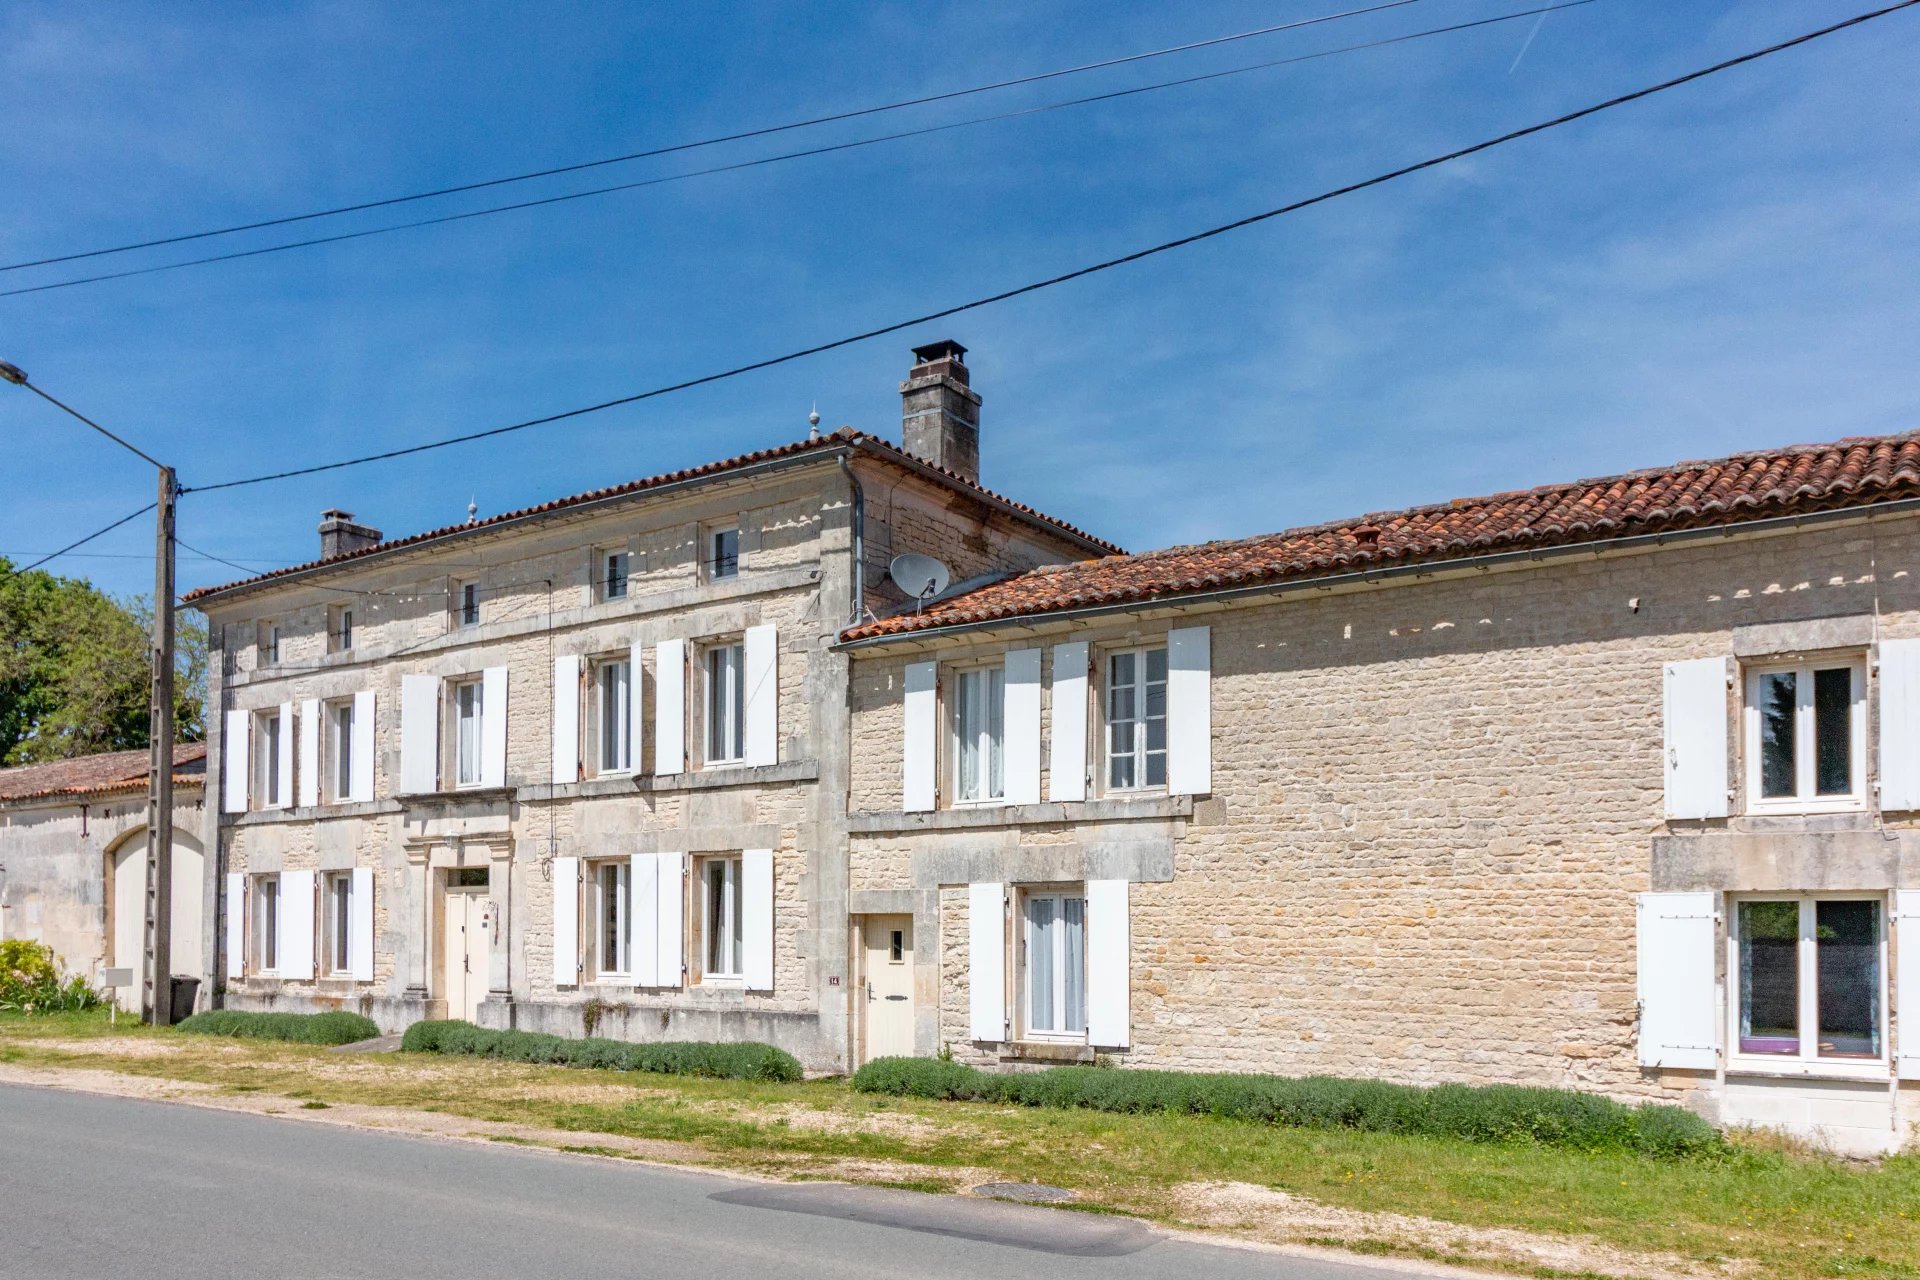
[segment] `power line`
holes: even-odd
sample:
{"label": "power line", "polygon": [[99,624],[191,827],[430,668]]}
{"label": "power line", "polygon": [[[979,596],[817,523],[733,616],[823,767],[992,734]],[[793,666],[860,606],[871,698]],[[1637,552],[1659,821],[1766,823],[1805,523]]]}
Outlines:
{"label": "power line", "polygon": [[150,455],[46,392],[26,379],[24,375],[18,383],[77,420],[160,470],[167,469]]}
{"label": "power line", "polygon": [[1566,0],[1566,2],[1283,58],[968,119],[799,150],[727,164],[495,206],[149,266],[100,273],[0,291],[0,299],[280,253],[305,248],[352,241],[404,231],[572,202],[577,200],[755,168],[986,124],[1011,120],[1121,98],[1482,27],[1590,4],[1596,0]]}
{"label": "power line", "polygon": [[150,502],[141,508],[86,536],[52,553],[43,556],[32,563],[0,575],[0,579],[25,574],[106,534],[153,510],[158,502]]}
{"label": "power line", "polygon": [[1417,3],[1422,0],[1386,0],[1365,7],[1300,19],[1247,31],[964,88],[619,155],[371,201],[110,247],[65,254],[0,266],[3,272],[128,252],[363,211],[566,174],[761,137],[1022,86],[1394,9]]}
{"label": "power line", "polygon": [[1574,111],[1296,201],[1061,274],[838,339],[638,393],[502,426],[354,458],[195,487],[196,492],[220,490],[309,475],[392,459],[512,433],[658,397],[791,362],[1032,293],[1207,240],[1529,137],[1747,64],[1920,4],[1920,0],[1900,1]]}

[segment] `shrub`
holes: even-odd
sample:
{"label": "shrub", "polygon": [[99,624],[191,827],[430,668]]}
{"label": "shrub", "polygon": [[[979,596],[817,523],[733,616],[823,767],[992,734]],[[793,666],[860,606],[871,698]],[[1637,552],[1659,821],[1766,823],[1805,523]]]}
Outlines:
{"label": "shrub", "polygon": [[0,940],[0,1011],[26,1013],[72,1012],[89,1009],[102,1003],[102,997],[79,975],[63,977],[52,948],[44,943],[23,939]]}
{"label": "shrub", "polygon": [[766,1044],[686,1042],[636,1043],[600,1038],[575,1039],[540,1033],[485,1029],[461,1020],[415,1022],[402,1038],[402,1051],[483,1057],[538,1064],[735,1079],[789,1082],[801,1079],[801,1065],[790,1054]]}
{"label": "shrub", "polygon": [[1682,1108],[1658,1105],[1629,1106],[1598,1095],[1546,1088],[1451,1085],[1420,1087],[1342,1078],[1215,1074],[1076,1066],[1017,1073],[991,1073],[948,1061],[883,1057],[865,1065],[853,1077],[853,1088],[863,1092],[1056,1108],[1082,1108],[1109,1112],[1191,1114],[1288,1127],[1399,1133],[1484,1143],[1528,1142],[1590,1151],[1615,1150],[1671,1158],[1724,1151],[1724,1140],[1710,1124]]}
{"label": "shrub", "polygon": [[182,1032],[333,1046],[348,1044],[376,1037],[381,1033],[376,1023],[361,1015],[343,1011],[303,1014],[284,1012],[255,1012],[220,1009],[198,1013],[178,1023],[176,1029]]}

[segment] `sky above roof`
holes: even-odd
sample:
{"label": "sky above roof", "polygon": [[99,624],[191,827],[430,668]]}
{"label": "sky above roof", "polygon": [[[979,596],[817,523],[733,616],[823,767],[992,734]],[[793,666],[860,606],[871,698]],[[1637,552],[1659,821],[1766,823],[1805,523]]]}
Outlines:
{"label": "sky above roof", "polygon": [[[182,499],[181,539],[254,571],[311,559],[321,509],[342,506],[392,537],[521,506],[803,437],[808,413],[895,438],[909,346],[948,335],[962,341],[983,403],[983,483],[1130,548],[1233,537],[1377,510],[1777,445],[1920,427],[1910,342],[1920,305],[1920,146],[1909,82],[1920,55],[1918,11],[1486,155],[1049,292],[787,366],[558,425],[373,467]],[[1686,5],[1600,0],[1547,16],[912,140],[421,230],[183,271],[0,299],[0,352],[52,393],[173,462],[189,486],[474,430],[607,399],[889,322],[1251,213],[1601,99],[1853,13],[1865,1]],[[598,157],[1114,56],[1353,6],[1290,1],[1114,8],[1097,4],[489,8],[481,5],[9,6],[0,16],[0,117],[8,121],[0,263]],[[633,179],[1077,97],[1527,8],[1532,0],[1421,0],[1392,12],[901,113],[487,193],[124,258],[0,274],[0,289]],[[28,560],[133,510],[153,495],[148,468],[26,394],[0,386],[0,554]],[[148,589],[151,528],[139,520],[53,566],[122,593]],[[242,576],[183,550],[180,589]]]}

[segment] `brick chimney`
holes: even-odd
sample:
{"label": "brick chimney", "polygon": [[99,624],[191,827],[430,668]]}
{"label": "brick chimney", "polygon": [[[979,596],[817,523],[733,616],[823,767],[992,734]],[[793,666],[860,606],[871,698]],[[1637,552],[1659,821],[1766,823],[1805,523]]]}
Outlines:
{"label": "brick chimney", "polygon": [[979,481],[979,414],[981,397],[969,387],[969,373],[963,361],[966,349],[954,341],[944,340],[912,349],[916,361],[901,389],[903,405],[903,445],[906,451],[975,483]]}
{"label": "brick chimney", "polygon": [[337,509],[323,511],[318,530],[321,542],[321,560],[331,560],[377,544],[383,539],[379,529],[355,523],[352,513]]}

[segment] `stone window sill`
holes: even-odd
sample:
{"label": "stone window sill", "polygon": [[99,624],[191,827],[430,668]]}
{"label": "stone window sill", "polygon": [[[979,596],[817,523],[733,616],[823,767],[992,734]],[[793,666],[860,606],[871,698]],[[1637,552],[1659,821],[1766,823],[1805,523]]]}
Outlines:
{"label": "stone window sill", "polygon": [[1104,799],[1076,802],[1049,802],[1033,805],[968,806],[923,812],[866,812],[849,815],[848,828],[851,834],[887,834],[928,830],[962,830],[1035,824],[1186,819],[1193,815],[1194,797],[1156,795],[1130,799]]}
{"label": "stone window sill", "polygon": [[1095,1048],[1084,1043],[1045,1041],[1014,1041],[1002,1044],[999,1055],[1000,1061],[1042,1063],[1055,1065],[1068,1064],[1092,1064],[1096,1058]]}

